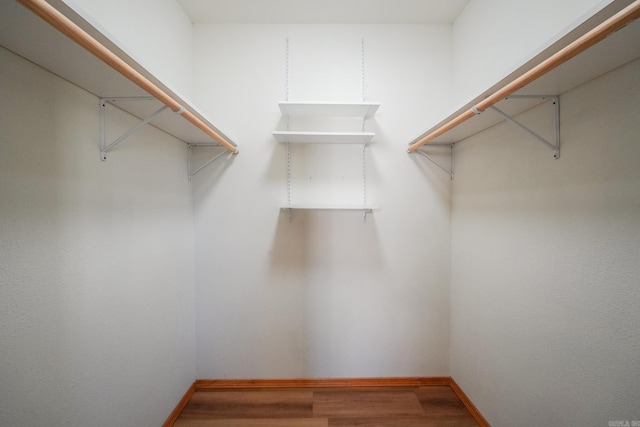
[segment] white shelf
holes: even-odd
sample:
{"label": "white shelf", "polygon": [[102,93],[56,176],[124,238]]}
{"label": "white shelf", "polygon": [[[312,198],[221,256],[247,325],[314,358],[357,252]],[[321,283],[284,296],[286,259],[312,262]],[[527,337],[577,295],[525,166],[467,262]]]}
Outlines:
{"label": "white shelf", "polygon": [[[640,22],[634,21],[595,45],[518,91],[515,95],[559,95],[568,91],[640,57]],[[465,111],[470,109],[479,102],[506,84],[571,43],[630,3],[618,0],[607,6],[593,16],[550,44],[531,59],[505,78],[460,108],[456,110],[422,134],[413,140],[410,144],[414,143]],[[505,120],[493,111],[487,110],[481,114],[471,118],[435,139],[430,143],[455,143],[497,124]],[[496,106],[513,117],[545,101],[538,99],[512,99],[499,102]],[[599,101],[594,99],[594,104]]]}
{"label": "white shelf", "polygon": [[323,132],[301,131],[274,131],[273,135],[276,140],[281,143],[288,143],[325,144],[366,144],[374,138],[375,132]]}
{"label": "white shelf", "polygon": [[280,109],[283,116],[310,116],[341,117],[359,117],[365,119],[373,117],[381,104],[377,103],[333,103],[311,102],[293,102],[283,101],[278,103]]}
{"label": "white shelf", "polygon": [[368,206],[342,205],[332,205],[310,204],[296,204],[288,206],[286,205],[280,206],[280,210],[290,210],[288,209],[297,210],[329,210],[352,211],[363,211],[370,212],[377,208],[377,207],[366,205]]}
{"label": "white shelf", "polygon": [[[364,132],[364,120],[372,117],[376,112],[380,104],[372,103],[333,103],[311,102],[278,102],[283,117],[321,117],[358,118],[362,120],[363,126],[363,132],[309,131],[274,131],[273,136],[279,143],[322,144],[359,144],[363,146],[362,165],[363,171],[365,167],[364,146],[375,137],[375,132]],[[374,207],[362,204],[337,205],[314,203],[280,205],[281,210],[289,211],[290,219],[293,210],[336,211],[356,211],[363,212],[366,220],[366,215],[372,211]],[[291,201],[291,168],[289,160],[287,164],[288,196]],[[366,195],[366,182],[363,182],[363,191]],[[289,145],[286,151],[289,157]]]}
{"label": "white shelf", "polygon": [[[16,1],[0,1],[0,45],[99,97],[148,97],[146,92],[68,38]],[[84,17],[61,0],[47,0],[50,4],[98,41],[190,111],[206,124],[220,133],[188,100],[178,94],[160,81],[145,69],[110,38],[103,29],[90,21],[90,17]],[[183,141],[190,143],[213,143],[213,139],[178,115],[168,111],[153,120],[152,125]],[[159,101],[149,102],[126,102],[118,103],[119,107],[142,120],[163,105]]]}

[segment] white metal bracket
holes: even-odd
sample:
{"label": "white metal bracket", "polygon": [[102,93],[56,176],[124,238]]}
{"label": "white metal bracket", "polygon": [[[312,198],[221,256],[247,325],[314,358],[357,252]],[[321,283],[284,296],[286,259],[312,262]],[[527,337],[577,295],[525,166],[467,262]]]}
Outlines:
{"label": "white metal bracket", "polygon": [[188,144],[188,177],[189,181],[198,173],[211,164],[216,160],[226,154],[229,153],[227,149],[221,152],[216,154],[211,158],[201,165],[194,169],[193,166],[193,151],[195,147],[223,147],[221,144]]}
{"label": "white metal bracket", "polygon": [[[165,105],[160,108],[146,118],[142,120],[129,130],[113,141],[108,143],[106,139],[106,112],[107,104],[115,105],[119,101],[138,101],[157,102],[156,98],[149,96],[145,97],[105,97],[99,99],[100,117],[100,159],[104,162],[107,158],[107,153],[130,136],[149,123],[169,107]],[[188,147],[188,178],[190,181],[192,177],[226,153],[226,149],[221,153],[217,154],[203,164],[194,169],[193,164],[192,152],[195,147],[222,147],[222,145],[215,143],[204,143],[192,144],[184,141]],[[183,106],[181,109],[174,113],[181,114],[184,110]]]}
{"label": "white metal bracket", "polygon": [[494,111],[501,115],[503,117],[510,123],[522,129],[537,140],[553,150],[553,155],[554,159],[560,159],[560,131],[559,96],[522,95],[512,95],[504,99],[516,99],[537,98],[550,101],[553,108],[554,124],[554,138],[552,142],[540,135],[511,116],[494,106],[489,107]]}
{"label": "white metal bracket", "polygon": [[106,127],[105,120],[107,104],[115,105],[116,102],[121,101],[158,101],[153,97],[111,97],[109,98],[99,98],[100,120],[100,158],[102,161],[106,161],[108,152],[120,143],[149,123],[168,108],[166,105],[157,110],[148,117],[142,120],[128,131],[108,144],[106,140]]}
{"label": "white metal bracket", "polygon": [[[416,150],[415,152],[425,157],[439,168],[449,175],[452,180],[454,179],[454,169],[455,163],[454,148],[454,144],[441,144],[434,143],[430,144],[427,144]],[[450,146],[450,163],[449,168],[443,166],[438,162],[433,159],[430,154],[424,151],[430,147],[441,147],[444,146]]]}

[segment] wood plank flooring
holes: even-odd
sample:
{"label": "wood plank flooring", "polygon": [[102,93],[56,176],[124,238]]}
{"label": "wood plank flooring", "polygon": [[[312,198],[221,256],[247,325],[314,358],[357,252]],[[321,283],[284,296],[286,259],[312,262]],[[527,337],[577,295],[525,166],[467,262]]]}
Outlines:
{"label": "wood plank flooring", "polygon": [[462,427],[479,426],[449,386],[430,386],[426,387],[359,387],[321,388],[208,389],[197,389],[175,423],[173,427],[333,427],[337,426],[384,427],[437,427],[441,426]]}

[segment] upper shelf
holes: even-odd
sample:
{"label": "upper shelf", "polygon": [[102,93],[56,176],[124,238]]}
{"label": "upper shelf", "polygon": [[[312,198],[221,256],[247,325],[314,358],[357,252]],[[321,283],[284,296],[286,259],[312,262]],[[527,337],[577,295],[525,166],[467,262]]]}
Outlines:
{"label": "upper shelf", "polygon": [[[559,95],[583,84],[640,57],[640,22],[635,21],[610,35],[603,40],[519,90],[513,95]],[[503,79],[463,106],[453,112],[408,144],[412,145],[471,109],[482,101],[579,38],[633,2],[628,0],[616,0],[542,50],[530,60]],[[501,116],[492,111],[487,110],[454,127],[431,141],[427,145],[435,143],[448,144],[458,142],[504,120]],[[545,101],[535,98],[507,99],[497,103],[496,106],[513,117]]]}
{"label": "upper shelf", "polygon": [[[0,45],[99,97],[148,97],[148,93],[83,48],[36,15],[14,0],[0,1]],[[84,17],[60,0],[48,0],[48,3],[135,70],[176,101],[208,127],[230,141],[227,137],[214,126],[188,101],[160,81],[138,63],[100,29],[89,21],[90,17]],[[177,114],[168,111],[163,113],[153,120],[152,125],[189,144],[210,143],[214,142],[213,138]],[[119,102],[119,107],[141,119],[149,116],[162,105],[158,100],[150,102]]]}
{"label": "upper shelf", "polygon": [[365,119],[373,117],[380,105],[379,103],[328,103],[306,102],[295,102],[283,101],[278,104],[283,116],[320,116],[343,117],[359,117]]}

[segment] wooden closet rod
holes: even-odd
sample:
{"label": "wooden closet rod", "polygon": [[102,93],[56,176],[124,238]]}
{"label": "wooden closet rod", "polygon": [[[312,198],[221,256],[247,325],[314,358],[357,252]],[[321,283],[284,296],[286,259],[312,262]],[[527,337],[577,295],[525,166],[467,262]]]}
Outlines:
{"label": "wooden closet rod", "polygon": [[640,18],[640,0],[637,0],[556,53],[492,94],[470,109],[462,113],[448,122],[409,146],[407,150],[410,153],[457,126],[472,117],[512,94],[543,75],[599,42],[612,33],[634,20]]}
{"label": "wooden closet rod", "polygon": [[144,90],[175,112],[182,115],[188,121],[235,154],[239,153],[237,147],[209,126],[149,80],[87,33],[72,21],[44,0],[16,0],[61,32]]}

